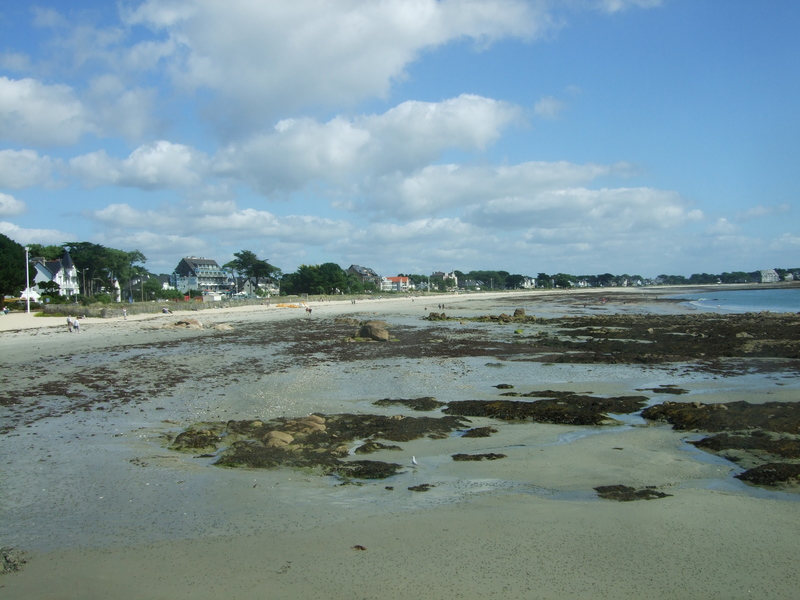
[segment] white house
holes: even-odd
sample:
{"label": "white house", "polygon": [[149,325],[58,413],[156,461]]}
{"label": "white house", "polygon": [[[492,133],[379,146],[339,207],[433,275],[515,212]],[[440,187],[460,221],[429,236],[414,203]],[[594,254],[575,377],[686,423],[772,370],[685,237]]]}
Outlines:
{"label": "white house", "polygon": [[31,262],[36,271],[30,290],[23,292],[22,297],[37,301],[40,299],[43,290],[39,287],[40,283],[54,282],[59,285],[58,292],[59,296],[72,296],[80,293],[78,277],[78,272],[67,250],[65,250],[61,258],[56,260],[48,261],[40,257],[32,258]]}
{"label": "white house", "polygon": [[408,277],[404,276],[399,276],[395,277],[381,277],[380,291],[408,292],[410,289],[410,282]]}

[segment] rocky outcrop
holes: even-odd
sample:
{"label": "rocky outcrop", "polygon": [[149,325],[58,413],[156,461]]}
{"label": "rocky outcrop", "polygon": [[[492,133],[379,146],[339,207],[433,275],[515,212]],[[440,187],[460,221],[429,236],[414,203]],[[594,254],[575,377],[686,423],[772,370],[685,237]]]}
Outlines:
{"label": "rocky outcrop", "polygon": [[9,546],[0,548],[0,574],[10,573],[20,571],[28,561],[26,552]]}
{"label": "rocky outcrop", "polygon": [[471,417],[488,417],[511,421],[526,420],[542,423],[576,425],[604,425],[618,423],[613,419],[609,418],[607,413],[630,413],[641,409],[649,399],[643,396],[599,397],[572,393],[546,390],[532,392],[523,396],[544,398],[536,401],[488,400],[471,400],[450,402],[443,413]]}
{"label": "rocky outcrop", "polygon": [[381,321],[369,321],[362,324],[356,334],[356,338],[378,341],[389,341],[390,337],[385,323]]}
{"label": "rocky outcrop", "polygon": [[608,486],[599,486],[594,488],[600,498],[610,500],[623,501],[646,500],[659,499],[672,496],[658,490],[651,486],[638,489],[629,486],[621,485],[610,485]]}

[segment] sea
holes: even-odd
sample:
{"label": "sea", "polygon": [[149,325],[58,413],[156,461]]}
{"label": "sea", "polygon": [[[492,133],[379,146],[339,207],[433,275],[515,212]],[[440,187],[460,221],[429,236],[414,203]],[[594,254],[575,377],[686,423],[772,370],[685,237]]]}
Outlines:
{"label": "sea", "polygon": [[729,290],[722,288],[718,290],[707,290],[700,293],[670,296],[674,299],[685,300],[686,305],[705,311],[726,313],[769,312],[781,313],[790,312],[800,312],[800,287],[794,288],[738,289]]}

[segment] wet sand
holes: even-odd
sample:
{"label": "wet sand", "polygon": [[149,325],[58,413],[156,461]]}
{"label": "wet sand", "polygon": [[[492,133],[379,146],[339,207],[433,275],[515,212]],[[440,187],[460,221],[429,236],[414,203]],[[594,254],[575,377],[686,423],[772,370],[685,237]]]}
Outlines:
{"label": "wet sand", "polygon": [[[684,443],[700,435],[642,422],[633,415],[617,428],[500,423],[476,418],[474,426],[493,424],[501,431],[490,438],[421,439],[402,444],[403,452],[382,451],[370,458],[404,463],[408,468],[392,479],[344,486],[329,478],[291,470],[222,469],[164,447],[165,437],[196,420],[307,415],[313,412],[377,412],[372,400],[430,395],[442,400],[497,397],[496,384],[511,380],[519,390],[556,389],[612,395],[676,382],[691,392],[679,401],[795,400],[799,389],[797,373],[742,374],[723,378],[668,366],[602,365],[547,365],[508,361],[499,366],[488,356],[336,362],[319,353],[306,361],[282,360],[283,341],[263,349],[236,346],[242,332],[258,324],[306,319],[303,311],[272,306],[193,313],[207,325],[231,323],[234,332],[157,329],[186,315],[86,321],[80,334],[70,334],[62,324],[25,329],[19,320],[0,335],[4,387],[32,390],[59,377],[91,372],[114,373],[68,388],[88,400],[59,409],[50,395],[36,399],[52,416],[14,409],[0,414],[18,424],[1,438],[4,469],[0,546],[12,545],[30,553],[22,571],[0,576],[3,598],[410,598],[734,598],[795,598],[796,542],[800,529],[798,496],[749,487],[730,476],[738,467]],[[443,301],[448,314],[476,313],[502,305],[525,305],[530,296],[495,295],[312,304],[314,321],[345,315],[424,327],[417,319]],[[680,307],[621,302],[584,305],[556,293],[531,303],[540,315],[605,311],[681,311]],[[612,484],[656,487],[672,496],[659,500],[627,502],[600,501],[592,488]],[[503,452],[504,460],[461,463],[449,459],[454,452]],[[238,374],[235,365],[253,355],[263,362]],[[99,388],[115,386],[144,392],[131,398]],[[410,492],[407,487],[424,483],[434,486],[427,492]],[[204,375],[216,365],[226,373]]]}

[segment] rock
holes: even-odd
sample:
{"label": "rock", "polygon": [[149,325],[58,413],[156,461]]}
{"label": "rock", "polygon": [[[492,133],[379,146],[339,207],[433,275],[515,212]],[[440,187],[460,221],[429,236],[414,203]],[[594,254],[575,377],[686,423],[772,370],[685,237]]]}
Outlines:
{"label": "rock", "polygon": [[436,401],[434,397],[422,397],[414,399],[390,399],[388,398],[380,400],[374,402],[373,405],[378,406],[384,406],[397,405],[406,407],[416,411],[431,411],[445,405],[444,403]]}
{"label": "rock", "polygon": [[27,555],[24,551],[8,546],[0,548],[0,574],[10,573],[20,571],[25,563],[27,563]]}
{"label": "rock", "polygon": [[767,463],[734,476],[739,479],[757,485],[775,486],[782,483],[795,484],[800,484],[800,464],[788,463]]}
{"label": "rock", "polygon": [[608,486],[599,486],[594,488],[598,493],[599,497],[604,499],[622,501],[647,500],[669,497],[672,495],[657,490],[652,487],[645,487],[638,490],[632,487],[623,485],[612,485]]}
{"label": "rock", "polygon": [[222,331],[230,331],[234,329],[230,324],[218,324],[213,326],[214,331],[215,330]]}
{"label": "rock", "polygon": [[282,442],[285,444],[289,444],[294,441],[295,437],[290,434],[282,431],[272,430],[267,433],[264,437],[264,441],[267,442],[271,440],[277,440]]}
{"label": "rock", "polygon": [[513,317],[516,318],[524,318],[526,315],[525,309],[521,308],[517,308],[514,312]]}
{"label": "rock", "polygon": [[501,459],[507,456],[503,454],[494,453],[474,454],[469,454],[460,453],[452,455],[453,461],[473,461],[492,460],[496,460]]}
{"label": "rock", "polygon": [[356,337],[364,339],[369,339],[377,341],[389,341],[389,332],[377,322],[367,322],[362,324],[357,333]]}
{"label": "rock", "polygon": [[497,433],[498,431],[496,428],[489,426],[485,427],[482,427],[470,429],[465,432],[462,437],[475,438],[490,437],[493,433]]}
{"label": "rock", "polygon": [[175,322],[174,326],[179,328],[194,329],[203,329],[203,324],[196,319],[190,318],[186,318]]}

